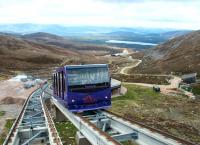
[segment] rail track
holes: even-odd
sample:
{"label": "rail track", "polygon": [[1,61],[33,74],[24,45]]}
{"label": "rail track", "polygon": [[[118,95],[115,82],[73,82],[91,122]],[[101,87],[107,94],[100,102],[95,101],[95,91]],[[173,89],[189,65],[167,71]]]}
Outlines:
{"label": "rail track", "polygon": [[33,92],[31,94],[27,99],[24,104],[22,110],[13,125],[8,135],[3,144],[4,145],[28,145],[41,143],[40,144],[62,145],[61,139],[60,139],[58,134],[55,128],[55,126],[46,106],[41,96],[43,91],[42,90],[43,86],[41,86]]}
{"label": "rail track", "polygon": [[[93,144],[104,145],[121,145],[123,141],[133,141],[139,144],[146,145],[146,144],[151,145],[195,145],[194,143],[187,141],[157,129],[148,126],[144,124],[133,119],[129,119],[118,115],[112,112],[104,110],[100,110],[92,111],[77,113],[73,113],[68,110],[62,104],[52,97],[52,91],[49,84],[45,83],[28,97],[24,104],[21,112],[12,127],[3,145],[33,144],[34,144],[34,141],[38,141],[45,143],[51,144],[62,145],[62,142],[57,132],[52,118],[47,106],[46,107],[45,101],[49,99],[54,106],[67,118],[71,121],[78,130],[86,137],[89,142]],[[34,117],[39,118],[34,121],[28,121],[27,117],[34,119]],[[37,106],[35,109],[31,108],[33,105]],[[23,137],[24,133],[29,135],[24,136]],[[31,131],[32,133],[30,137]]]}

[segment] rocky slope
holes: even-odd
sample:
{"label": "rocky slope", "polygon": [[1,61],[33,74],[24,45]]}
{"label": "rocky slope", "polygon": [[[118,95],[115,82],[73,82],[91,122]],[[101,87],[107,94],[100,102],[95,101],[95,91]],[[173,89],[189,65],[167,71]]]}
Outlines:
{"label": "rocky slope", "polygon": [[146,54],[143,58],[143,62],[136,69],[132,70],[132,72],[153,73],[163,73],[178,72],[185,73],[196,72],[200,73],[200,31],[196,31],[185,35],[174,38],[160,45],[159,45],[146,53]]}
{"label": "rocky slope", "polygon": [[0,35],[0,63],[1,69],[10,69],[14,70],[16,69],[21,70],[30,68],[36,68],[50,66],[61,63],[64,58],[66,57],[75,56],[79,56],[80,54],[74,51],[67,50],[62,48],[58,48],[46,45],[38,44],[39,43],[30,42],[17,38],[9,36]]}

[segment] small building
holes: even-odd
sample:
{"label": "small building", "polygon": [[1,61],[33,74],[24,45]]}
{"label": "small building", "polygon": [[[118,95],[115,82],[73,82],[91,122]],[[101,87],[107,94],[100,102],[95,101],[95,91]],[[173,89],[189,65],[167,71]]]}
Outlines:
{"label": "small building", "polygon": [[159,86],[153,86],[153,91],[158,92],[160,92],[161,91]]}
{"label": "small building", "polygon": [[197,75],[197,73],[193,73],[189,74],[182,75],[182,77],[181,77],[183,82],[188,84],[195,83],[196,83]]}
{"label": "small building", "polygon": [[121,88],[121,81],[119,81],[115,79],[111,78],[111,86],[112,96],[117,95],[115,94],[120,94]]}

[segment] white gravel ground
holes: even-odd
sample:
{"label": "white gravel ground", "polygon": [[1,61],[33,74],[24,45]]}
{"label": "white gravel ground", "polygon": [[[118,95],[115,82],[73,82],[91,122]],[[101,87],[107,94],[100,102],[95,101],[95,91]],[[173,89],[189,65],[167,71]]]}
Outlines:
{"label": "white gravel ground", "polygon": [[20,112],[22,108],[23,102],[31,93],[32,92],[38,87],[36,86],[29,89],[25,89],[23,85],[27,82],[21,82],[20,79],[25,77],[23,75],[19,75],[19,76],[12,78],[8,80],[0,81],[0,111],[5,111],[5,115],[4,116],[0,116],[0,134],[1,134],[5,125],[6,121],[6,119],[11,118],[16,118]]}
{"label": "white gravel ground", "polygon": [[4,105],[0,105],[0,111],[5,111],[5,114],[2,116],[0,116],[0,134],[1,134],[4,128],[6,121],[6,119],[12,119],[16,118],[19,114],[22,108],[22,107],[23,106],[14,104],[6,105],[2,104]]}

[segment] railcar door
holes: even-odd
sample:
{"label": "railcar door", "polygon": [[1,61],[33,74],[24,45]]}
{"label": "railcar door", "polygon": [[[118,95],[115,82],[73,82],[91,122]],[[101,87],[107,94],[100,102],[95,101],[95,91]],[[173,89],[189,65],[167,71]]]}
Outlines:
{"label": "railcar door", "polygon": [[56,94],[54,95],[58,96],[58,73],[56,73],[55,76],[55,85],[56,83],[55,92]]}
{"label": "railcar door", "polygon": [[55,96],[56,94],[56,74],[54,72],[53,77],[53,92]]}
{"label": "railcar door", "polygon": [[60,99],[61,95],[61,89],[60,76],[60,72],[58,72],[58,96]]}
{"label": "railcar door", "polygon": [[66,88],[65,83],[64,71],[62,71],[62,98],[64,101],[65,92]]}

